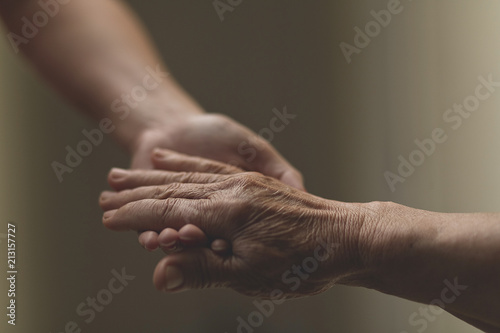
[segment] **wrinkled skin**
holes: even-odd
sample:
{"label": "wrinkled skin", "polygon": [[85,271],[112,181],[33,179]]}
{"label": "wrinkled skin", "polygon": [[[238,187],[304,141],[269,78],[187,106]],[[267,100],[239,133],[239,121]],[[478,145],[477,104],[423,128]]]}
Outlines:
{"label": "wrinkled skin", "polygon": [[[156,151],[157,155],[165,155],[164,160],[170,160],[169,168],[176,171],[142,170],[128,171],[120,170],[121,179],[114,185],[120,192],[102,194],[101,205],[105,211],[103,219],[104,226],[117,231],[149,229],[161,233],[165,230],[181,233],[182,229],[197,227],[205,233],[207,239],[200,238],[182,251],[169,255],[159,262],[154,273],[154,282],[157,288],[169,291],[201,288],[228,287],[245,294],[269,299],[272,290],[279,289],[289,298],[315,294],[328,289],[333,283],[350,278],[362,269],[356,266],[359,258],[356,249],[362,218],[357,204],[345,204],[320,198],[288,186],[279,181],[255,172],[234,173],[237,169],[204,159],[189,157],[171,152]],[[218,253],[206,245],[213,239],[224,240],[226,248]],[[317,262],[308,266],[311,273],[306,273],[303,268],[298,272],[283,276],[295,266],[302,266],[305,260]],[[298,276],[294,284],[284,278]],[[167,269],[174,274],[170,277],[166,276]],[[178,280],[179,272],[183,276],[182,283]],[[116,170],[111,172],[110,179],[114,178]],[[183,169],[188,171],[176,172]]]}
{"label": "wrinkled skin", "polygon": [[[131,168],[136,169],[164,169],[165,167],[150,157],[154,148],[163,148],[170,149],[184,154],[203,157],[238,166],[230,172],[241,172],[242,170],[255,171],[280,180],[286,184],[304,190],[302,175],[281,156],[268,142],[257,136],[254,132],[223,115],[215,114],[190,114],[186,112],[181,116],[164,118],[160,121],[155,118],[144,132],[135,141],[132,151],[132,161]],[[144,248],[151,251],[160,247],[165,251],[166,247],[161,245],[157,233],[153,231],[146,231],[139,234],[139,241]],[[239,148],[244,143],[243,147],[245,153]]]}

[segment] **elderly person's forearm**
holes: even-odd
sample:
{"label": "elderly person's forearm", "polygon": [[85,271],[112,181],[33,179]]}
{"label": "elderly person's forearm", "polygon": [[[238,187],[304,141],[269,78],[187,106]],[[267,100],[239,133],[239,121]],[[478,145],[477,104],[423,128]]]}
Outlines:
{"label": "elderly person's forearm", "polygon": [[364,244],[363,261],[371,276],[365,286],[390,294],[412,300],[445,308],[449,312],[466,321],[484,330],[493,331],[500,329],[500,214],[453,214],[437,213],[419,210],[392,203],[379,203],[374,211],[376,222],[369,226],[360,244]]}
{"label": "elderly person's forearm", "polygon": [[[105,211],[104,224],[112,230],[138,230],[145,227],[158,231],[167,228],[179,229],[188,224],[197,225],[211,240],[216,238],[226,240],[232,251],[228,256],[218,256],[208,248],[198,248],[168,256],[158,264],[155,274],[155,282],[158,288],[168,291],[212,287],[230,287],[245,294],[267,298],[277,289],[289,298],[315,294],[326,290],[335,283],[367,287],[415,301],[442,306],[451,313],[477,326],[491,331],[500,325],[500,271],[498,263],[500,256],[500,214],[446,214],[423,211],[391,203],[377,202],[363,204],[332,201],[317,197],[289,187],[277,181],[255,173],[218,174],[207,160],[191,158],[188,162],[180,155],[170,152],[155,154],[155,159],[170,161],[165,169],[180,170],[180,164],[186,172],[142,171],[119,171],[121,177],[110,183],[118,191],[100,202]],[[201,166],[207,168],[207,172],[200,172]]]}

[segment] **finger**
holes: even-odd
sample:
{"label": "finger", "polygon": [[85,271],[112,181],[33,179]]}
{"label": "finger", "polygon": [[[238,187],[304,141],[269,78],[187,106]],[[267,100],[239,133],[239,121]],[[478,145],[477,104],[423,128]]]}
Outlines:
{"label": "finger", "polygon": [[231,253],[231,247],[228,241],[227,241],[223,239],[217,239],[212,242],[210,248],[211,246],[212,251],[213,251],[217,254],[223,256],[223,255],[227,255]]}
{"label": "finger", "polygon": [[[307,192],[307,191],[305,187],[302,174],[297,170],[293,168],[291,169],[285,170],[280,174],[279,172],[277,175],[277,179],[278,179],[284,183],[297,189]],[[270,173],[269,176],[273,176]]]}
{"label": "finger", "polygon": [[192,289],[228,287],[231,281],[234,276],[232,267],[235,261],[233,260],[226,260],[209,249],[205,248],[193,248],[180,253],[170,255],[160,261],[156,267],[153,276],[153,280],[155,287],[159,290],[170,292],[174,292]]}
{"label": "finger", "polygon": [[173,198],[165,200],[147,199],[132,202],[125,205],[116,210],[106,211],[103,216],[103,223],[107,228],[117,231],[134,230],[138,231],[149,230],[160,232],[164,229],[168,227],[178,230],[183,226],[187,224],[195,224],[207,232],[207,228],[212,230],[219,229],[217,225],[208,223],[208,216],[211,214],[201,213],[203,208],[207,212],[208,199],[197,200],[178,198]]}
{"label": "finger", "polygon": [[[191,224],[187,224],[178,231],[171,228],[167,228],[162,231],[161,232],[158,237],[158,242],[163,251],[168,254],[181,251],[186,248],[193,247],[203,247],[208,243],[208,239],[203,231],[197,227]],[[229,252],[230,247],[227,241],[220,239],[213,241],[211,246],[212,250],[216,251],[219,255],[223,255]]]}
{"label": "finger", "polygon": [[158,238],[158,242],[160,247],[164,252],[168,254],[174,252],[179,246],[179,234],[177,230],[170,228],[165,228],[165,229],[161,231]]}
{"label": "finger", "polygon": [[[260,149],[257,150],[254,161],[251,162],[251,166],[253,170],[260,172],[265,175],[275,178],[292,187],[305,191],[303,178],[300,172],[296,169],[266,141],[257,145]],[[260,138],[256,140],[264,140]]]}
{"label": "finger", "polygon": [[208,242],[207,236],[205,234],[201,229],[196,226],[191,224],[187,224],[180,229],[178,233],[179,237],[179,240],[183,245],[191,247],[197,246],[198,247],[205,246]]}
{"label": "finger", "polygon": [[108,177],[109,184],[117,191],[143,186],[162,185],[176,183],[213,183],[222,181],[231,176],[229,175],[223,175],[204,173],[175,172],[160,170],[128,170],[113,168]]}
{"label": "finger", "polygon": [[173,171],[198,172],[205,173],[228,174],[232,174],[244,172],[244,170],[234,166],[209,159],[182,154],[169,150],[157,148],[154,151],[152,155],[152,161],[155,168],[158,169]]}
{"label": "finger", "polygon": [[157,249],[159,245],[158,244],[158,235],[156,232],[152,231],[147,231],[140,233],[138,238],[139,242],[142,246],[144,248],[149,251],[153,251]]}
{"label": "finger", "polygon": [[135,201],[146,199],[160,199],[175,198],[198,199],[207,199],[209,194],[214,192],[215,189],[207,186],[202,186],[199,184],[177,184],[153,186],[147,186],[135,188],[118,192],[113,192],[105,191],[101,194],[99,202],[102,209],[105,210],[111,210],[116,209],[128,203]]}

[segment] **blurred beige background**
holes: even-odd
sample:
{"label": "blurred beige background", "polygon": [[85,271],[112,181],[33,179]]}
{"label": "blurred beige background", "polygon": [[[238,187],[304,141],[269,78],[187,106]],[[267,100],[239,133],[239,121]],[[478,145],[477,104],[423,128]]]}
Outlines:
{"label": "blurred beige background", "polygon": [[[257,131],[267,126],[273,109],[285,106],[298,117],[271,142],[305,175],[309,192],[329,198],[347,201],[389,200],[424,209],[452,212],[498,211],[500,151],[499,113],[500,91],[489,99],[455,132],[441,120],[445,110],[474,92],[479,74],[500,79],[500,2],[492,0],[403,1],[404,10],[347,65],[338,44],[353,41],[355,25],[362,27],[372,19],[369,11],[387,8],[387,1],[286,1],[282,0],[244,1],[221,22],[210,1],[146,1],[129,1],[147,25],[174,75],[208,111],[224,113]],[[8,328],[1,313],[0,332],[63,332],[67,321],[75,321],[84,332],[236,332],[238,316],[246,317],[255,309],[251,299],[227,290],[196,291],[167,296],[156,292],[151,283],[152,272],[161,255],[147,253],[138,246],[135,234],[116,234],[103,229],[96,197],[106,186],[106,174],[111,166],[127,167],[128,158],[109,136],[60,184],[51,169],[51,162],[64,160],[66,144],[74,147],[83,137],[80,131],[96,127],[64,102],[12,51],[6,41],[0,44],[0,225],[4,234],[8,220],[18,225],[18,326]],[[323,295],[281,304],[256,332],[417,332],[421,326],[411,326],[409,318],[421,305],[363,289],[335,287]],[[445,127],[450,138],[392,193],[382,174],[387,170],[395,172],[400,154],[406,157],[415,147],[413,140],[427,138],[435,127]],[[76,312],[78,305],[107,286],[113,268],[137,277],[88,325]],[[444,313],[428,324],[425,332],[474,332],[478,331]],[[5,279],[1,279],[1,308],[5,309]],[[0,245],[4,257],[5,242]]]}

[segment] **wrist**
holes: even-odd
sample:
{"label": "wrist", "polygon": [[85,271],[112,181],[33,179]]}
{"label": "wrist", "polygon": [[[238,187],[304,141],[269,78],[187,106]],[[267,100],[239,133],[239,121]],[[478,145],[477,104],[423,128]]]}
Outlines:
{"label": "wrist", "polygon": [[366,265],[366,253],[371,251],[367,248],[369,243],[367,240],[371,239],[368,230],[374,230],[377,223],[377,211],[383,209],[376,204],[347,203],[328,200],[328,207],[325,216],[322,220],[324,228],[320,233],[320,238],[325,237],[333,250],[334,255],[328,260],[327,277],[332,283],[356,286],[366,286],[372,277],[371,267]]}
{"label": "wrist", "polygon": [[430,249],[437,232],[436,226],[433,222],[438,218],[435,213],[412,208],[390,202],[372,202],[364,204],[365,220],[360,231],[359,242],[359,253],[366,276],[363,286],[391,294],[399,293],[398,288],[403,285],[401,278],[411,276],[418,280],[418,276],[422,274],[422,281],[425,280],[426,270],[415,271],[415,265],[419,264],[421,260],[420,255]]}
{"label": "wrist", "polygon": [[420,236],[414,229],[415,223],[403,218],[418,215],[416,210],[390,202],[346,203],[331,201],[329,205],[329,212],[326,224],[327,228],[328,242],[336,245],[337,253],[332,259],[329,264],[328,274],[334,283],[354,286],[361,286],[384,291],[384,285],[390,278],[388,267],[396,267],[401,270],[400,264],[404,256],[403,252],[409,244],[415,244]]}

